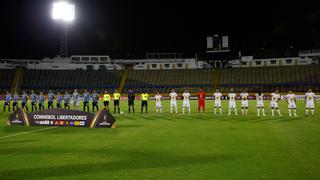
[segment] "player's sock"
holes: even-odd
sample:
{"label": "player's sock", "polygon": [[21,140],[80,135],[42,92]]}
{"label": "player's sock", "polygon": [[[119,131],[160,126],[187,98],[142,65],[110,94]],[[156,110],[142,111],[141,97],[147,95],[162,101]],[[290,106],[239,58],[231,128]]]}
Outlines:
{"label": "player's sock", "polygon": [[277,112],[278,111],[279,116],[282,116],[280,110],[278,108]]}
{"label": "player's sock", "polygon": [[188,112],[190,115],[191,111],[191,108],[189,106],[188,108]]}
{"label": "player's sock", "polygon": [[162,113],[162,108],[160,108],[160,113]]}
{"label": "player's sock", "polygon": [[294,109],[294,116],[297,116],[296,111],[296,109]]}
{"label": "player's sock", "polygon": [[157,114],[159,110],[157,109],[159,108],[156,108],[156,112]]}
{"label": "player's sock", "polygon": [[220,112],[220,116],[222,113],[222,108],[219,108]]}
{"label": "player's sock", "polygon": [[231,115],[231,109],[228,110],[228,115]]}
{"label": "player's sock", "polygon": [[172,114],[173,107],[170,108],[170,113]]}
{"label": "player's sock", "polygon": [[185,108],[182,108],[182,113],[185,114]]}
{"label": "player's sock", "polygon": [[264,107],[262,110],[263,116],[267,116],[265,114]]}
{"label": "player's sock", "polygon": [[238,109],[234,109],[235,115],[237,116],[238,115],[237,110]]}
{"label": "player's sock", "polygon": [[308,114],[309,109],[306,109],[305,115],[307,116]]}
{"label": "player's sock", "polygon": [[242,111],[242,115],[244,115],[244,109],[242,107],[241,113]]}
{"label": "player's sock", "polygon": [[248,115],[248,109],[246,109],[245,112],[246,115]]}
{"label": "player's sock", "polygon": [[311,113],[313,117],[314,114],[314,109],[311,109]]}
{"label": "player's sock", "polygon": [[257,112],[257,116],[260,116],[260,108],[258,108]]}
{"label": "player's sock", "polygon": [[216,114],[216,108],[214,108],[214,114]]}
{"label": "player's sock", "polygon": [[291,109],[289,109],[289,116],[291,116]]}
{"label": "player's sock", "polygon": [[177,108],[176,106],[175,108],[175,113],[177,114],[178,113]]}
{"label": "player's sock", "polygon": [[271,112],[272,112],[272,116],[274,116],[274,109],[272,109]]}

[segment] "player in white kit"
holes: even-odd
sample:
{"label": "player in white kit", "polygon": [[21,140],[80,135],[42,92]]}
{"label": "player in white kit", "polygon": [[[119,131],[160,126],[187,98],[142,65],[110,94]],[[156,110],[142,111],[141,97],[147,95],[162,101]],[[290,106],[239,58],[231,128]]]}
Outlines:
{"label": "player in white kit", "polygon": [[314,115],[315,101],[314,103],[315,99],[315,93],[312,92],[312,89],[308,89],[308,91],[309,92],[305,93],[306,111],[305,116],[309,116],[308,115],[309,110],[311,110],[312,117]]}
{"label": "player in white kit", "polygon": [[188,108],[188,112],[190,115],[190,98],[191,94],[187,91],[186,91],[182,94],[183,98],[182,112],[184,115],[185,111],[185,108]]}
{"label": "player in white kit", "polygon": [[236,98],[237,96],[233,89],[230,89],[230,93],[228,94],[229,102],[229,111],[228,115],[231,115],[231,109],[234,109],[235,115],[238,115],[236,107]]}
{"label": "player in white kit", "polygon": [[260,116],[260,109],[262,112],[264,117],[265,115],[266,117],[264,109],[264,105],[263,98],[264,96],[262,92],[260,92],[256,94],[257,108],[257,116]]}
{"label": "player in white kit", "polygon": [[242,115],[247,115],[248,113],[248,97],[249,95],[244,89],[243,93],[240,94],[241,100],[242,100],[241,104],[242,110]]}
{"label": "player in white kit", "polygon": [[216,109],[219,108],[220,112],[220,114],[222,114],[222,110],[221,101],[222,95],[219,91],[218,88],[214,94],[214,112],[216,115]]}
{"label": "player in white kit", "polygon": [[293,108],[295,118],[297,116],[296,111],[296,98],[295,93],[294,95],[292,91],[289,91],[289,94],[286,95],[287,102],[288,104],[289,116],[293,115],[291,113]]}
{"label": "player in white kit", "polygon": [[271,94],[270,104],[272,113],[272,116],[274,116],[274,110],[276,109],[280,117],[281,116],[282,116],[280,112],[280,110],[278,106],[278,102],[281,98],[280,93],[279,95],[278,90],[275,91],[275,92]]}
{"label": "player in white kit", "polygon": [[162,113],[162,105],[161,100],[162,102],[162,97],[160,93],[158,91],[156,95],[155,94],[156,106],[156,113],[160,113],[158,112]]}
{"label": "player in white kit", "polygon": [[176,115],[178,113],[177,108],[177,94],[173,88],[170,94],[170,100],[171,98],[170,105],[170,111],[171,115],[174,107],[175,110]]}

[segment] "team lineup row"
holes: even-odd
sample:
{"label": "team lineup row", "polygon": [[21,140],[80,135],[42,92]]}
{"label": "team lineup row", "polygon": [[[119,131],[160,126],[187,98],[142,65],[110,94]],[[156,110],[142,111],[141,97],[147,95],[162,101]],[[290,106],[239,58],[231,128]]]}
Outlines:
{"label": "team lineup row", "polygon": [[[31,111],[44,110],[44,104],[47,98],[48,104],[48,109],[54,108],[54,100],[56,100],[56,108],[62,108],[62,104],[65,108],[70,109],[70,104],[73,104],[74,109],[78,109],[81,96],[75,88],[73,94],[69,94],[67,90],[63,96],[59,91],[56,95],[50,91],[49,92],[46,97],[41,91],[39,95],[36,95],[32,90],[30,96],[24,91],[21,97],[21,109],[29,110],[27,105],[29,98],[31,102]],[[83,111],[89,111],[89,102],[92,101],[92,111],[99,110],[98,103],[100,99],[100,95],[94,90],[91,95],[86,89],[82,95],[83,101]],[[9,112],[11,109],[11,102],[12,100],[12,109],[14,110],[18,108],[18,103],[20,96],[16,93],[13,95],[7,92],[3,109],[5,113],[7,106]],[[315,101],[315,92],[314,94],[310,88],[305,95],[306,111],[305,115],[307,116],[310,110],[312,115],[314,115]],[[281,97],[277,90],[275,92],[270,94],[270,104],[272,115],[273,117],[275,115],[275,111],[277,111],[279,116],[282,116],[277,102],[280,101]],[[288,104],[289,117],[291,116],[293,110],[293,115],[297,117],[296,110],[296,95],[290,91],[284,98]],[[238,115],[236,104],[237,95],[232,88],[227,96],[229,103],[228,115],[230,115],[233,108],[235,115]],[[256,99],[257,115],[260,116],[260,110],[263,116],[265,116],[264,105],[264,94],[260,92],[255,95]],[[173,88],[169,95],[170,97],[170,113],[178,113],[177,104],[178,95]],[[217,89],[213,95],[214,99],[214,113],[216,114],[218,108],[221,115],[222,113],[221,101],[223,97],[222,93]],[[242,115],[247,115],[248,111],[248,104],[249,94],[245,91],[240,94],[241,102],[241,109]],[[186,108],[190,115],[190,100],[191,94],[186,90],[182,95],[183,104],[182,105],[182,113],[184,114]],[[198,103],[198,112],[205,111],[205,101],[206,93],[202,89],[197,93]],[[136,98],[132,90],[131,89],[128,94],[128,113],[135,113],[134,102]],[[120,102],[121,96],[116,89],[113,94],[114,108],[114,113],[120,113]],[[148,114],[148,105],[149,95],[146,93],[142,93],[141,96],[142,103],[141,104],[141,114],[145,108],[145,111]],[[161,102],[163,98],[159,91],[154,97],[156,104],[156,113],[162,113],[162,106]],[[102,96],[105,109],[109,110],[109,104],[111,101],[111,96],[106,90]]]}

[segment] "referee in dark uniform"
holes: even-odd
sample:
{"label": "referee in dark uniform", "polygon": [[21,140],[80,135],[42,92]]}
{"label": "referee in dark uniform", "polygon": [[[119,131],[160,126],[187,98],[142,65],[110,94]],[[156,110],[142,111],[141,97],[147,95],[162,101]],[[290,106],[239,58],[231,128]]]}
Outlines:
{"label": "referee in dark uniform", "polygon": [[132,90],[129,90],[128,97],[128,112],[131,113],[131,108],[134,115],[135,112],[134,103],[135,99],[135,95]]}

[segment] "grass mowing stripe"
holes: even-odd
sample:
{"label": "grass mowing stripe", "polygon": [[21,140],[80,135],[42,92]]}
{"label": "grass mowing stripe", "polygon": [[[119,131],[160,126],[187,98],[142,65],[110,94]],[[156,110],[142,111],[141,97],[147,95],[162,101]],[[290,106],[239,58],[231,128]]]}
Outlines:
{"label": "grass mowing stripe", "polygon": [[35,130],[28,131],[14,134],[9,135],[1,137],[0,138],[0,139],[4,139],[14,137],[16,136],[28,134],[38,132],[44,131],[56,128],[58,127],[48,127],[46,128]]}

